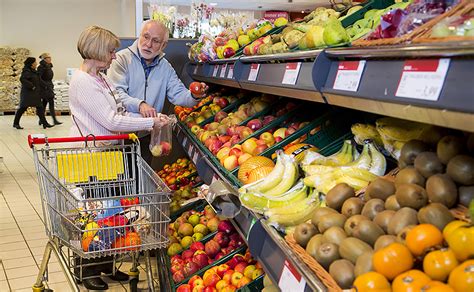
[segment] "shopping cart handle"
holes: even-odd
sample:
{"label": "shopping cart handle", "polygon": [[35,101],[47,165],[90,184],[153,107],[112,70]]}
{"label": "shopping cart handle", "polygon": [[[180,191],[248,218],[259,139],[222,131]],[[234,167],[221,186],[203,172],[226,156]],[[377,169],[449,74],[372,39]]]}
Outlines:
{"label": "shopping cart handle", "polygon": [[28,135],[28,143],[31,148],[34,144],[57,143],[64,143],[77,142],[96,141],[119,140],[129,140],[138,141],[138,137],[133,133],[129,134],[112,135],[100,136],[96,136],[90,135],[83,137],[63,137],[49,138],[44,135]]}

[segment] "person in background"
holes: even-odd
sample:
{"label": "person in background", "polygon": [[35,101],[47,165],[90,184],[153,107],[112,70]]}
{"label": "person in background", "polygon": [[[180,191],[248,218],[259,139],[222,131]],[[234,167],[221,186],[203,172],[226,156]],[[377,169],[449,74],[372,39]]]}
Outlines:
{"label": "person in background", "polygon": [[[57,120],[54,105],[54,86],[52,81],[54,74],[52,69],[53,65],[51,61],[51,57],[49,53],[44,53],[39,56],[40,60],[40,64],[37,69],[38,73],[40,77],[41,85],[41,97],[43,102],[43,106],[46,112],[46,107],[49,102],[49,110],[53,120],[54,125],[58,125],[63,124]],[[40,126],[42,121],[39,121]]]}
{"label": "person in background", "polygon": [[18,110],[16,112],[13,124],[13,127],[17,129],[24,129],[20,125],[20,120],[25,111],[30,107],[36,107],[36,112],[44,129],[52,127],[52,125],[48,124],[45,118],[44,108],[41,99],[40,92],[40,88],[41,84],[39,75],[36,69],[37,63],[36,58],[32,57],[28,57],[24,62],[24,67],[21,74],[20,79],[21,85],[20,102]]}
{"label": "person in background", "polygon": [[[115,51],[120,45],[119,40],[112,32],[97,26],[91,26],[82,32],[77,43],[77,48],[83,60],[79,68],[71,78],[69,92],[71,117],[73,121],[71,136],[104,135],[111,135],[123,132],[144,131],[149,131],[156,127],[161,127],[170,121],[169,117],[159,114],[154,117],[142,117],[138,114],[134,115],[126,112],[118,98],[114,85],[102,71],[108,69],[115,56]],[[111,274],[114,268],[113,264],[104,262],[111,261],[111,257],[102,257],[95,259],[87,260],[83,259],[81,263],[96,263],[96,265],[83,267],[83,277],[95,277],[83,280],[83,284],[87,289],[100,290],[108,290],[108,285],[100,278],[101,272]],[[128,281],[128,275],[116,269],[114,275],[109,278],[118,281]]]}
{"label": "person in background", "polygon": [[[144,117],[154,117],[163,110],[163,107],[166,96],[172,104],[188,107],[194,106],[198,100],[206,95],[208,89],[207,85],[202,84],[204,89],[202,95],[197,96],[192,94],[184,85],[169,62],[164,57],[163,51],[167,45],[169,32],[167,28],[162,22],[155,20],[147,20],[143,25],[139,38],[129,47],[118,52],[116,60],[112,62],[111,66],[107,73],[117,89],[120,99],[128,111],[139,113]],[[145,133],[140,135],[141,149],[142,156],[149,165],[151,165],[152,156],[149,149],[150,135]]]}

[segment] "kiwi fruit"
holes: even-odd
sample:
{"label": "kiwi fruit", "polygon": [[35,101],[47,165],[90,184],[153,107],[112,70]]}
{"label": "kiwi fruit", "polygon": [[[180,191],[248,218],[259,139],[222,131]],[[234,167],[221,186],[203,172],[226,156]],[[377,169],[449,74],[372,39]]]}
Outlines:
{"label": "kiwi fruit", "polygon": [[459,199],[459,203],[464,206],[467,207],[469,207],[470,201],[474,199],[474,186],[462,186],[458,188]]}
{"label": "kiwi fruit", "polygon": [[354,269],[354,273],[356,277],[363,274],[368,272],[373,271],[372,259],[374,251],[366,251],[359,256],[356,261]]}
{"label": "kiwi fruit", "polygon": [[456,155],[461,154],[466,151],[466,144],[464,138],[457,136],[450,136],[452,135],[443,137],[438,143],[437,146],[437,155],[439,159],[443,164],[447,164],[451,158],[455,157]]}
{"label": "kiwi fruit", "polygon": [[370,219],[365,216],[361,215],[353,215],[347,219],[344,225],[344,229],[345,233],[349,236],[351,236],[353,235],[353,231],[358,225],[361,221]]}
{"label": "kiwi fruit", "polygon": [[424,142],[419,140],[414,139],[405,143],[400,152],[399,163],[402,165],[398,165],[402,168],[402,166],[406,167],[414,164],[414,161],[418,154],[429,150],[429,146],[425,143]]}
{"label": "kiwi fruit", "polygon": [[364,253],[364,252],[371,251],[373,250],[370,245],[357,238],[353,237],[348,237],[342,241],[340,246],[339,247],[339,253],[341,257],[350,261],[354,264],[356,263],[358,257]]}
{"label": "kiwi fruit", "polygon": [[395,187],[394,183],[388,180],[381,178],[377,178],[369,184],[366,190],[364,195],[366,200],[377,198],[385,201],[389,196],[395,193]]}
{"label": "kiwi fruit", "polygon": [[426,185],[426,191],[429,201],[433,203],[439,203],[443,204],[449,208],[453,207],[456,204],[458,196],[458,190],[454,182],[448,175],[444,174],[437,174],[428,178]]}
{"label": "kiwi fruit", "polygon": [[393,235],[381,235],[376,241],[374,245],[374,250],[376,251],[385,247],[391,244],[392,243],[397,242],[397,237]]}
{"label": "kiwi fruit", "polygon": [[398,242],[404,244],[406,244],[406,237],[408,232],[416,226],[417,225],[409,225],[407,226],[406,226],[398,232],[396,237]]}
{"label": "kiwi fruit", "polygon": [[416,184],[422,187],[426,186],[425,185],[425,177],[417,170],[413,167],[408,167],[399,171],[395,178],[395,186],[397,187],[400,185],[408,183]]}
{"label": "kiwi fruit", "polygon": [[349,217],[355,215],[360,214],[362,209],[364,205],[364,203],[360,198],[356,197],[352,197],[352,198],[347,199],[343,204],[341,212],[344,216]]}
{"label": "kiwi fruit", "polygon": [[417,216],[419,223],[426,223],[431,224],[437,227],[441,231],[443,231],[444,227],[450,222],[454,220],[453,216],[449,210],[445,205],[438,203],[431,203],[425,207],[420,209]]}
{"label": "kiwi fruit", "polygon": [[385,209],[384,205],[384,201],[380,199],[372,199],[368,201],[367,201],[363,208],[361,212],[361,215],[365,216],[371,220],[373,220],[377,214],[381,212]]}
{"label": "kiwi fruit", "polygon": [[326,202],[327,206],[335,210],[340,211],[344,202],[349,198],[354,197],[355,193],[354,189],[347,184],[345,183],[339,183],[330,190],[326,195]]}
{"label": "kiwi fruit", "polygon": [[388,225],[392,217],[396,212],[397,211],[391,210],[385,210],[377,214],[373,220],[386,234],[388,230]]}
{"label": "kiwi fruit", "polygon": [[313,224],[309,223],[300,223],[295,229],[293,235],[295,240],[301,247],[306,248],[306,246],[309,241],[312,237],[318,233],[317,229]]}
{"label": "kiwi fruit", "polygon": [[362,220],[358,225],[353,231],[353,236],[362,240],[372,246],[374,245],[378,237],[379,237],[385,234],[385,233],[382,229],[382,228],[372,221],[368,220]]}
{"label": "kiwi fruit", "polygon": [[401,207],[409,207],[417,210],[424,206],[428,203],[428,197],[426,192],[424,188],[418,185],[414,184],[403,184],[398,186],[395,194],[397,201]]}
{"label": "kiwi fruit", "polygon": [[445,136],[453,133],[453,131],[452,130],[441,127],[435,126],[429,126],[428,128],[424,129],[419,138],[422,141],[426,143],[431,146],[436,147],[438,142]]}
{"label": "kiwi fruit", "polygon": [[318,226],[320,219],[329,214],[335,214],[338,212],[333,209],[326,207],[320,207],[315,210],[312,216],[312,217],[311,221],[314,226]]}
{"label": "kiwi fruit", "polygon": [[465,155],[457,155],[451,159],[448,163],[447,168],[447,174],[457,183],[464,185],[474,185],[474,157],[469,156]]}
{"label": "kiwi fruit", "polygon": [[405,227],[409,225],[414,225],[418,224],[417,213],[417,211],[411,208],[405,207],[403,207],[394,214],[391,219],[388,226],[388,234],[395,235],[396,235]]}
{"label": "kiwi fruit", "polygon": [[350,289],[355,278],[354,265],[349,261],[344,259],[340,259],[335,261],[330,265],[329,269],[329,273],[333,278],[341,289]]}
{"label": "kiwi fruit", "polygon": [[340,259],[339,249],[338,245],[337,245],[333,243],[324,243],[319,246],[319,247],[316,252],[316,256],[315,257],[316,261],[320,264],[326,269],[330,268],[329,267],[335,260]]}
{"label": "kiwi fruit", "polygon": [[338,245],[342,242],[342,240],[346,238],[347,236],[343,228],[336,226],[332,226],[324,232],[323,237],[323,241],[326,242],[334,243]]}
{"label": "kiwi fruit", "polygon": [[385,202],[384,206],[386,210],[390,210],[397,211],[401,208],[397,200],[395,195],[391,195],[390,198],[389,196]]}
{"label": "kiwi fruit", "polygon": [[444,171],[444,166],[436,154],[437,153],[431,152],[420,152],[415,159],[414,164],[415,168],[426,178],[438,173],[443,173]]}
{"label": "kiwi fruit", "polygon": [[319,220],[318,227],[320,233],[324,233],[329,228],[334,226],[343,227],[346,220],[346,217],[343,215],[338,213],[334,213],[332,214],[328,214]]}
{"label": "kiwi fruit", "polygon": [[323,242],[323,235],[321,234],[316,234],[311,238],[307,244],[306,248],[306,252],[314,258],[319,247]]}

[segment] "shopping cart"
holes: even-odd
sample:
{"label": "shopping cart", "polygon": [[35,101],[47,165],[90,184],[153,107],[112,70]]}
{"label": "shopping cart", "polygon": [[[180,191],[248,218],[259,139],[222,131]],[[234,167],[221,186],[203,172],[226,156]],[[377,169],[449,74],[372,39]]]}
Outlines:
{"label": "shopping cart", "polygon": [[[73,291],[79,291],[77,284],[88,278],[98,277],[85,275],[84,270],[93,268],[99,260],[102,265],[106,261],[113,264],[113,268],[108,275],[114,275],[116,264],[123,263],[124,259],[131,259],[130,280],[130,291],[137,291],[139,256],[144,254],[149,291],[154,291],[154,283],[150,257],[150,250],[158,250],[157,254],[162,254],[168,244],[167,231],[170,219],[169,214],[170,192],[168,188],[141,157],[138,140],[134,134],[126,135],[49,138],[43,135],[29,136],[28,140],[33,152],[40,190],[45,228],[49,239],[46,245],[37,280],[33,287],[33,291],[48,291],[43,283],[47,281],[47,267],[52,252],[54,252]],[[60,147],[51,147],[56,143],[74,143]],[[109,145],[112,140],[122,142],[117,145]],[[126,144],[126,140],[133,141]]]}

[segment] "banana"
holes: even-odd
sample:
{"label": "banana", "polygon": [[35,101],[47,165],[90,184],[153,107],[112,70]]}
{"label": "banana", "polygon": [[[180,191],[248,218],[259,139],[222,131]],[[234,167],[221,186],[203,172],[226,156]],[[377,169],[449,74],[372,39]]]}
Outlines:
{"label": "banana", "polygon": [[271,224],[276,224],[281,227],[294,226],[304,222],[310,219],[315,211],[320,205],[319,195],[317,191],[313,191],[311,195],[305,199],[299,202],[285,208],[271,209],[264,214],[268,218],[267,221]]}
{"label": "banana", "polygon": [[282,151],[277,151],[277,162],[275,166],[271,172],[264,178],[253,183],[243,186],[239,189],[239,193],[254,192],[258,192],[262,193],[267,191],[273,188],[279,184],[282,180],[285,170],[285,165],[284,161],[285,155]]}
{"label": "banana", "polygon": [[353,161],[354,159],[354,148],[349,140],[345,140],[341,148],[338,152],[332,155],[327,157],[323,157],[314,159],[311,163],[313,165],[338,166],[344,165]]}
{"label": "banana", "polygon": [[239,196],[241,203],[247,208],[251,209],[256,212],[261,213],[268,209],[281,207],[291,205],[304,199],[307,197],[307,193],[308,187],[304,185],[301,179],[293,188],[286,193],[279,197],[271,198],[264,196],[258,194],[250,193],[243,194]]}
{"label": "banana", "polygon": [[363,124],[357,123],[353,125],[352,124],[351,131],[357,144],[362,145],[363,145],[365,140],[370,140],[374,141],[377,145],[382,146],[383,144],[382,140],[375,126],[370,124]]}
{"label": "banana", "polygon": [[384,155],[376,148],[376,146],[371,143],[368,143],[369,151],[371,158],[371,165],[369,169],[370,172],[378,176],[381,176],[385,174],[386,168],[386,159]]}
{"label": "banana", "polygon": [[345,166],[359,168],[368,170],[370,168],[371,164],[371,157],[369,153],[369,148],[368,144],[370,143],[366,143],[364,146],[362,153],[359,155],[358,159],[352,162],[345,165]]}
{"label": "banana", "polygon": [[349,176],[339,177],[336,181],[335,180],[336,184],[343,183],[345,183],[352,187],[356,191],[357,191],[365,187],[369,184],[369,181],[367,181],[359,179]]}
{"label": "banana", "polygon": [[370,182],[371,181],[375,180],[378,176],[374,174],[367,170],[356,168],[341,168],[337,170],[336,170],[334,174],[336,176],[342,177],[343,176],[349,176],[353,178]]}
{"label": "banana", "polygon": [[404,120],[388,117],[377,119],[376,124],[376,128],[380,135],[383,140],[403,141],[405,142],[414,139],[418,139],[426,129],[430,127],[429,125],[410,121]]}
{"label": "banana", "polygon": [[298,175],[298,167],[294,158],[295,157],[288,156],[285,162],[285,168],[284,173],[280,182],[280,183],[269,190],[265,192],[263,192],[265,196],[269,197],[273,197],[278,196],[288,191],[294,184],[297,179]]}

